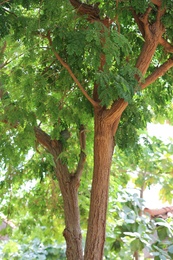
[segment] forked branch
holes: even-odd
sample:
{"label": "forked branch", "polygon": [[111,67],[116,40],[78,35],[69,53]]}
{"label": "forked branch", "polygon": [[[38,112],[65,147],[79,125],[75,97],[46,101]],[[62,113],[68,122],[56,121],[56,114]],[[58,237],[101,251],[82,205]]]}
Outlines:
{"label": "forked branch", "polygon": [[39,127],[35,127],[34,129],[36,138],[39,143],[40,144],[50,152],[48,153],[50,153],[55,157],[59,156],[62,151],[62,146],[60,142],[56,140],[51,140],[51,137],[46,133]]}
{"label": "forked branch", "polygon": [[[121,98],[114,102],[110,110],[105,110],[105,111],[103,115],[105,120],[109,122],[112,122],[118,120],[118,118],[120,118],[123,112],[128,105],[128,101],[127,103],[123,98],[122,100]],[[171,58],[159,67],[150,75],[146,78],[145,82],[140,85],[142,90],[143,89],[144,89],[154,82],[160,77],[164,75],[169,69],[173,67],[173,59]]]}
{"label": "forked branch", "polygon": [[105,110],[103,114],[103,119],[107,121],[109,123],[113,123],[117,120],[119,120],[123,112],[128,105],[128,101],[127,103],[124,99],[120,98],[118,100],[114,102],[111,108],[112,109]]}

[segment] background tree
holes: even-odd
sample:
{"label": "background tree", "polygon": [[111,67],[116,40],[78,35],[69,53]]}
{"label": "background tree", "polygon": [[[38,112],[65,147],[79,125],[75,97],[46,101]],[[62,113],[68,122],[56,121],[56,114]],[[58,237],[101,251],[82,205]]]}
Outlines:
{"label": "background tree", "polygon": [[[77,0],[63,1],[41,2],[34,0],[27,4],[25,1],[1,2],[1,22],[3,26],[1,36],[2,45],[1,102],[1,144],[2,164],[9,172],[4,178],[10,179],[7,183],[11,189],[16,178],[21,180],[20,186],[25,181],[40,177],[42,179],[49,172],[53,178],[57,178],[62,195],[65,224],[65,229],[63,233],[67,246],[67,259],[102,259],[104,247],[110,171],[115,141],[121,149],[131,150],[137,156],[136,146],[138,141],[136,128],[144,128],[147,122],[155,115],[163,114],[168,115],[172,100],[172,76],[171,69],[173,65],[172,52],[172,27],[171,23],[172,11],[172,3],[168,1],[114,1],[95,3],[83,3]],[[94,135],[93,166],[93,172],[89,214],[85,250],[83,254],[78,197],[79,185],[87,155],[91,152],[92,135]],[[36,167],[35,176],[26,173],[30,172],[25,160],[32,147],[36,159],[36,163],[31,165]]]}

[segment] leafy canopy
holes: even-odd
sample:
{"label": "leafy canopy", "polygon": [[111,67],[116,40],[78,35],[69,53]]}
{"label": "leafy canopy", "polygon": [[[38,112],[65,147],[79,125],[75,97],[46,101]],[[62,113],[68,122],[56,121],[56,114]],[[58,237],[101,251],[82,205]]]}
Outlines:
{"label": "leafy canopy", "polygon": [[[132,9],[138,14],[143,14],[150,4],[152,11],[149,16],[149,21],[153,22],[157,8],[152,1],[104,1],[100,1],[100,17],[103,18],[107,16],[111,19],[116,18],[109,29],[97,21],[92,23],[76,13],[69,1],[58,1],[52,0],[51,4],[47,1],[27,1],[17,0],[7,2],[0,5],[0,23],[1,45],[0,60],[2,65],[0,79],[1,102],[0,111],[0,159],[1,172],[0,181],[2,198],[1,203],[3,212],[10,217],[14,216],[18,220],[23,219],[20,228],[32,236],[27,228],[28,224],[36,226],[39,221],[41,226],[50,226],[54,231],[56,239],[57,226],[61,226],[63,222],[62,201],[54,171],[54,163],[51,156],[36,142],[35,137],[34,127],[39,125],[54,139],[61,139],[65,144],[65,149],[61,156],[62,161],[68,164],[71,174],[76,168],[80,151],[79,136],[79,125],[86,125],[87,143],[86,152],[88,156],[80,189],[80,207],[82,219],[87,219],[90,190],[90,184],[92,167],[93,141],[93,109],[90,103],[84,96],[65,67],[56,59],[55,52],[63,59],[88,94],[92,97],[94,85],[98,85],[98,98],[101,102],[101,107],[109,109],[115,100],[122,98],[130,104],[123,114],[116,137],[117,149],[124,150],[128,157],[136,159],[142,168],[138,129],[144,129],[147,123],[153,119],[162,121],[168,119],[173,123],[172,108],[172,69],[156,81],[152,85],[141,92],[136,78],[142,74],[135,68],[136,61],[143,45],[144,41],[132,13]],[[172,19],[173,15],[173,1],[163,0],[163,7],[166,6],[166,13],[161,19],[166,28],[163,38],[172,43],[173,37]],[[169,58],[171,54],[164,51],[162,46],[158,46],[146,76],[150,75],[153,71]],[[68,140],[61,135],[67,128],[71,135]],[[101,54],[105,54],[105,62],[101,71],[100,62]],[[165,160],[157,162],[156,168],[159,172]],[[119,177],[122,183],[126,182],[124,175]],[[142,184],[140,178],[136,181],[136,185]],[[16,213],[20,206],[20,216]],[[54,219],[58,211],[59,219]],[[155,177],[150,176],[149,181]],[[41,233],[39,238],[43,239]],[[92,0],[92,4],[97,2]]]}

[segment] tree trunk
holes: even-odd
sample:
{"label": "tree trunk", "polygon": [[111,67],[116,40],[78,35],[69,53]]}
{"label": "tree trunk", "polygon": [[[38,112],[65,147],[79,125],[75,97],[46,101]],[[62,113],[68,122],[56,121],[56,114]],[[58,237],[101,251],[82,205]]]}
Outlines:
{"label": "tree trunk", "polygon": [[67,247],[66,250],[66,255],[68,260],[83,260],[82,235],[81,233],[80,222],[80,215],[78,203],[78,190],[80,179],[81,178],[78,178],[74,175],[69,174],[68,170],[65,165],[64,165],[60,162],[59,164],[57,161],[56,168],[56,173],[59,183],[60,189],[62,194],[64,207],[65,227],[63,234],[65,238]]}
{"label": "tree trunk", "polygon": [[109,180],[111,164],[114,146],[114,140],[112,128],[114,124],[110,125],[102,119],[102,113],[99,111],[95,111],[95,126],[94,149],[94,169],[92,186],[91,195],[90,211],[88,224],[88,228],[86,242],[85,251],[85,255],[84,260],[100,260],[103,258],[103,254],[105,239],[106,222],[106,218],[108,199]]}
{"label": "tree trunk", "polygon": [[50,136],[44,132],[41,128],[35,126],[35,133],[37,141],[47,149],[52,155],[54,159],[55,165],[55,171],[59,184],[59,185],[63,199],[64,212],[65,222],[65,229],[63,234],[65,238],[67,247],[66,250],[66,255],[68,260],[83,260],[82,238],[80,224],[80,215],[78,203],[78,189],[80,181],[80,177],[82,173],[84,165],[85,159],[85,153],[81,151],[77,168],[75,174],[71,174],[68,169],[67,165],[62,163],[61,159],[59,157],[63,150],[63,146],[61,141],[56,140],[52,140]]}
{"label": "tree trunk", "polygon": [[139,254],[137,250],[134,254],[134,260],[139,260]]}

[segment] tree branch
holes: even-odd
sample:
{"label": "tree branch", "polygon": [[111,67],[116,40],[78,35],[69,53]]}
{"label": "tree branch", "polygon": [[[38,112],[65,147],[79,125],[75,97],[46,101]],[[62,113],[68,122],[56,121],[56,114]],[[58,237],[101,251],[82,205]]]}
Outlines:
{"label": "tree branch", "polygon": [[7,45],[6,41],[5,41],[2,47],[1,46],[1,50],[0,53],[3,54],[4,53],[7,46]]}
{"label": "tree branch", "polygon": [[72,5],[80,15],[87,15],[87,20],[91,22],[97,21],[102,23],[103,24],[108,28],[111,25],[114,20],[113,18],[113,20],[106,16],[102,19],[101,19],[99,15],[100,11],[98,6],[99,6],[100,3],[98,2],[94,4],[89,4],[83,3],[78,0],[69,0]]}
{"label": "tree branch", "polygon": [[111,109],[108,110],[108,109],[103,112],[103,118],[104,120],[109,122],[109,121],[111,122],[109,123],[114,122],[119,119],[120,119],[121,116],[126,107],[127,107],[128,103],[124,99],[120,98],[118,100],[114,102],[111,108]]}
{"label": "tree branch", "polygon": [[173,45],[172,45],[163,38],[161,38],[159,42],[159,44],[163,46],[165,50],[166,51],[170,53],[173,53]]}
{"label": "tree branch", "polygon": [[2,2],[0,2],[0,5],[4,5],[2,4],[9,2],[11,0],[5,0]]}
{"label": "tree branch", "polygon": [[83,171],[86,158],[86,155],[84,151],[86,147],[86,137],[85,130],[86,132],[84,125],[80,125],[79,132],[79,136],[80,146],[81,150],[78,163],[76,171],[74,177],[75,175],[75,178],[79,180],[81,176]]}
{"label": "tree branch", "polygon": [[74,74],[68,64],[65,62],[63,60],[59,55],[54,49],[52,46],[52,41],[50,35],[50,33],[48,33],[47,38],[54,54],[57,59],[61,64],[69,73],[72,78],[79,88],[83,94],[94,107],[100,106],[99,105],[99,104],[92,99],[85,90]]}
{"label": "tree branch", "polygon": [[139,18],[139,17],[136,13],[132,7],[131,9],[132,13],[135,20],[142,35],[144,38],[145,34],[144,27],[142,22]]}
{"label": "tree branch", "polygon": [[[7,45],[6,40],[1,48],[0,53],[0,54],[2,57],[6,49]],[[1,69],[6,66],[9,62],[7,59],[6,61],[0,64],[0,69]],[[0,4],[1,6],[1,2]]]}
{"label": "tree branch", "polygon": [[144,37],[146,38],[147,37],[151,37],[151,32],[149,26],[148,18],[150,13],[152,9],[151,7],[148,7],[146,11],[143,15],[138,16],[139,20],[142,22],[143,26]]}
{"label": "tree branch", "polygon": [[[112,109],[106,110],[103,114],[103,118],[107,121],[113,122],[114,121],[118,120],[118,117],[120,120],[121,115],[125,109],[128,105],[128,102],[120,98],[120,99],[114,102],[111,108]],[[164,75],[169,69],[173,67],[173,59],[169,58],[171,59],[168,60],[154,71],[151,75],[148,76],[143,84],[141,84],[141,89],[144,89],[155,81],[160,77]]]}
{"label": "tree branch", "polygon": [[[113,134],[114,136],[116,132],[119,125],[119,124],[121,117],[122,116],[118,117],[115,121],[113,125],[112,132],[113,130]],[[126,108],[125,106],[124,110]]]}
{"label": "tree branch", "polygon": [[172,67],[173,67],[173,59],[169,58],[171,59],[169,59],[163,64],[155,70],[152,74],[148,76],[143,84],[141,84],[141,89],[144,89],[149,85],[155,81],[157,81],[155,80],[162,76]]}
{"label": "tree branch", "polygon": [[74,176],[77,181],[78,178],[79,180],[81,176],[84,168],[84,166],[86,159],[86,155],[82,150],[80,154],[79,160],[76,171]]}
{"label": "tree branch", "polygon": [[62,151],[62,143],[61,145],[60,141],[55,140],[51,140],[51,137],[46,133],[39,127],[35,127],[34,129],[36,138],[39,143],[45,148],[55,157],[59,156]]}
{"label": "tree branch", "polygon": [[161,19],[164,14],[165,14],[166,10],[166,9],[161,7],[160,5],[158,8],[156,20],[157,23],[160,24]]}
{"label": "tree branch", "polygon": [[93,4],[93,5],[80,2],[79,0],[69,0],[71,4],[77,11],[80,15],[88,15],[88,20],[100,20],[99,13],[100,11],[98,7],[99,3]]}
{"label": "tree branch", "polygon": [[86,137],[85,130],[86,132],[84,125],[81,125],[79,131],[79,135],[80,145],[81,151],[84,151],[86,147]]}
{"label": "tree branch", "polygon": [[0,64],[0,69],[4,68],[4,67],[10,63],[12,61],[6,60],[5,62]]}
{"label": "tree branch", "polygon": [[162,1],[160,0],[151,0],[152,3],[159,7],[162,5]]}
{"label": "tree branch", "polygon": [[152,7],[148,7],[145,13],[141,15],[137,15],[133,8],[131,8],[132,13],[135,20],[141,33],[142,33],[142,35],[146,40],[146,36],[147,37],[151,38],[154,32],[155,35],[156,33],[156,28],[155,30],[156,26],[159,31],[162,30],[164,31],[163,25],[161,23],[161,18],[164,14],[166,10],[165,8],[160,8],[162,7],[158,5],[158,8],[156,17],[156,21],[152,24],[149,23],[149,15],[152,10]]}

